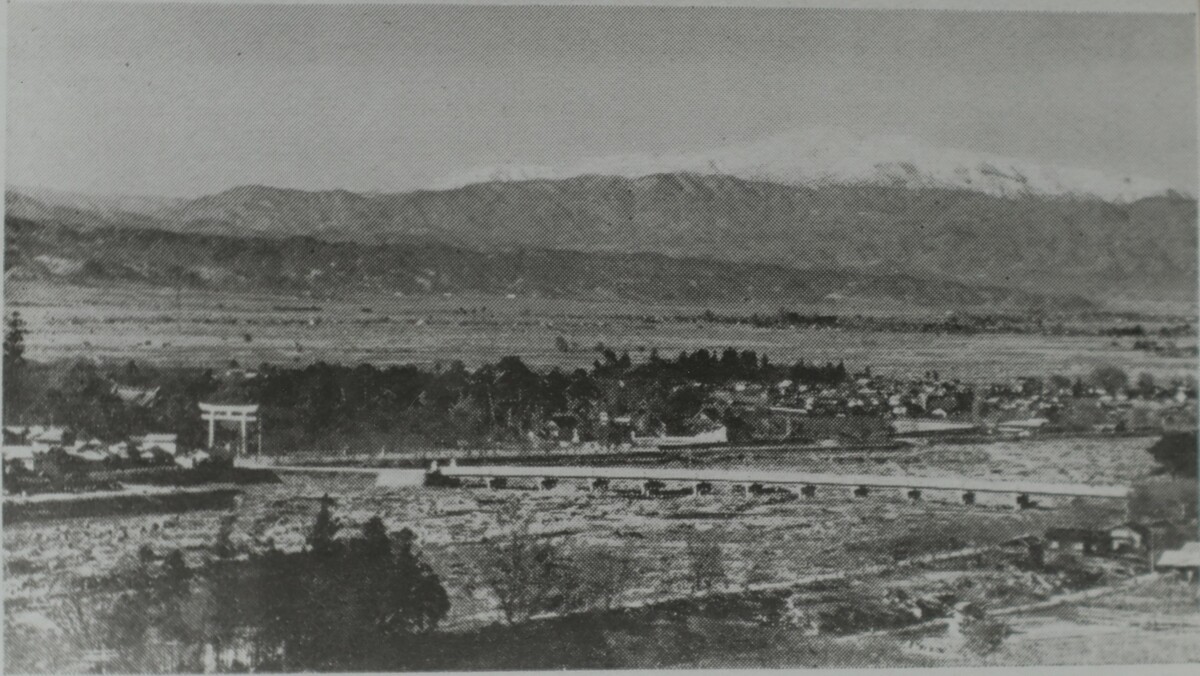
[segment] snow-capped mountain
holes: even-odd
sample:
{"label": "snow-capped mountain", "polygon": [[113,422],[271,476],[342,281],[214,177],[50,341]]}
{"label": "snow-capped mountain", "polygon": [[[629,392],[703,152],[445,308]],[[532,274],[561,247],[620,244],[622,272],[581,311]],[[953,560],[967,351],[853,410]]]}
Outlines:
{"label": "snow-capped mountain", "polygon": [[806,187],[840,184],[916,188],[942,188],[965,189],[1002,197],[1039,196],[1073,196],[1122,203],[1165,193],[1174,186],[1153,178],[1113,175],[1087,168],[1055,166],[986,153],[928,146],[908,136],[860,136],[838,129],[814,129],[771,137],[742,145],[730,145],[707,151],[662,155],[627,155],[603,157],[560,166],[503,165],[479,168],[446,178],[438,187],[450,188],[485,182],[568,178],[585,175],[603,175],[636,178],[655,174],[684,172],[705,175],[722,175]]}
{"label": "snow-capped mountain", "polygon": [[136,227],[212,236],[288,238],[300,235],[332,242],[399,244],[430,239],[479,252],[544,249],[601,254],[654,254],[738,263],[767,263],[808,271],[833,268],[875,275],[902,275],[1099,298],[1180,298],[1194,302],[1197,257],[1196,200],[1163,182],[1039,164],[973,152],[929,148],[907,138],[860,138],[841,132],[810,131],[702,153],[604,158],[558,167],[495,167],[457,176],[441,190],[362,194],[342,190],[307,191],[248,184],[194,199],[165,202],[125,199],[115,204],[40,191],[41,200],[11,189],[5,193],[8,216],[89,229]]}

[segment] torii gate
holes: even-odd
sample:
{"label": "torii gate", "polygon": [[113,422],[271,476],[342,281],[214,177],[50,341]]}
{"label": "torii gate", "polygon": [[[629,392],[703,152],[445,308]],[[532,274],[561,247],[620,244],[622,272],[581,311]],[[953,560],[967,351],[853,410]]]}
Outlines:
{"label": "torii gate", "polygon": [[247,423],[256,423],[259,437],[259,449],[261,453],[261,423],[257,415],[259,406],[255,405],[232,405],[199,403],[202,419],[208,422],[208,448],[212,449],[215,442],[215,424],[219,421],[240,422],[240,451],[242,455],[247,455]]}

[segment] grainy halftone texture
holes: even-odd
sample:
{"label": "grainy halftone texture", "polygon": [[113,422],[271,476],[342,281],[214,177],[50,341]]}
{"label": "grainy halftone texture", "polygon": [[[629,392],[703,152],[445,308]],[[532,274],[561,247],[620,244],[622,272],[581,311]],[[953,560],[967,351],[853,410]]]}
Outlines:
{"label": "grainy halftone texture", "polygon": [[750,8],[44,4],[8,6],[4,392],[4,669],[12,673],[867,667],[1183,663],[1199,659],[1196,542],[1196,23],[1192,15]]}

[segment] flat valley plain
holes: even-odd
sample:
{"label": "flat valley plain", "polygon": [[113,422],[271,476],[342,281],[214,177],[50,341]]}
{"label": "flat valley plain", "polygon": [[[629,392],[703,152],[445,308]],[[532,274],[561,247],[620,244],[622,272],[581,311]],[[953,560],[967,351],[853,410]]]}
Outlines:
{"label": "flat valley plain", "polygon": [[[969,588],[996,607],[1041,599],[1049,592],[991,567],[951,562],[924,569],[898,568],[900,560],[988,545],[1055,527],[1108,525],[1123,519],[1123,505],[1110,501],[1045,500],[1038,509],[1016,510],[1009,496],[982,496],[970,507],[958,495],[930,493],[915,504],[897,490],[855,500],[847,491],[823,491],[813,500],[784,495],[739,495],[722,488],[707,496],[653,499],[612,492],[591,493],[570,482],[548,491],[381,487],[361,476],[283,474],[281,483],[245,487],[232,512],[198,508],[184,513],[41,520],[5,527],[6,623],[35,633],[68,580],[108,573],[131,563],[144,545],[160,556],[179,548],[192,566],[209,560],[223,520],[236,516],[234,540],[244,551],[301,547],[324,494],[333,497],[346,534],[378,514],[390,529],[413,528],[423,552],[446,583],[453,606],[445,628],[468,635],[500,620],[495,598],[479,580],[485,539],[506,533],[514,507],[541,537],[553,538],[576,551],[621,551],[637,562],[619,604],[689,598],[688,542],[702,541],[720,546],[725,576],[722,590],[737,593],[844,571],[852,578],[841,592],[797,592],[787,601],[811,612],[890,588],[925,596]],[[333,298],[162,289],[121,284],[110,287],[15,283],[6,288],[6,303],[28,321],[27,357],[41,361],[81,358],[223,368],[230,364],[294,366],[317,362],[429,365],[462,359],[470,368],[514,353],[536,367],[590,366],[599,344],[641,360],[654,348],[666,355],[685,350],[753,349],[777,362],[844,360],[848,368],[901,376],[936,370],[944,377],[983,382],[1057,373],[1082,377],[1103,363],[1166,380],[1195,373],[1196,357],[1169,357],[1133,348],[1131,337],[939,333],[764,327],[698,320],[706,311],[725,317],[774,314],[781,308],[760,304],[678,306],[510,297],[349,295]],[[974,476],[1006,480],[1130,484],[1153,472],[1149,436],[1095,439],[1038,439],[965,445],[936,443],[893,453],[810,453],[755,460],[755,466],[847,473]],[[864,637],[848,644],[806,635],[802,626],[765,631],[753,620],[688,614],[686,638],[667,634],[658,611],[650,608],[646,637],[637,627],[607,638],[613,667],[734,664],[741,650],[754,665],[944,664],[969,657],[938,658],[905,649],[901,637]],[[785,308],[805,314],[941,320],[946,314],[929,308],[845,302]],[[518,655],[461,668],[555,668]],[[1000,663],[1029,663],[1028,653],[994,656]],[[1122,321],[1106,317],[1075,328],[1113,327]],[[745,464],[735,459],[716,460],[712,466]],[[871,565],[877,572],[859,577],[853,572]],[[1164,317],[1162,326],[1193,320]],[[1190,348],[1194,337],[1174,340]]]}
{"label": "flat valley plain", "polygon": [[[671,498],[639,498],[613,491],[591,492],[578,482],[565,482],[552,490],[464,488],[377,487],[369,476],[285,474],[281,483],[247,487],[232,512],[197,510],[183,513],[43,520],[4,527],[7,621],[37,631],[39,615],[54,606],[70,578],[100,575],[132,565],[144,545],[160,556],[180,548],[191,566],[209,561],[223,520],[235,516],[232,541],[242,552],[261,551],[272,545],[289,551],[302,547],[323,495],[333,497],[344,534],[353,535],[371,516],[381,516],[391,532],[408,527],[417,533],[423,553],[445,581],[453,603],[446,629],[470,632],[500,619],[495,598],[481,581],[479,562],[488,539],[504,535],[517,519],[530,524],[531,532],[580,552],[605,550],[627,556],[635,562],[616,602],[622,605],[690,597],[687,543],[698,540],[720,546],[724,579],[720,589],[733,592],[792,583],[831,573],[846,573],[851,581],[843,593],[819,594],[800,605],[810,611],[865,594],[878,598],[886,587],[922,596],[950,592],[980,594],[995,608],[1043,599],[1048,591],[1020,575],[970,563],[902,570],[900,560],[996,544],[1010,538],[1065,526],[1094,526],[1120,520],[1124,508],[1117,501],[1059,499],[1030,510],[1015,510],[1010,497],[981,495],[977,505],[963,505],[957,494],[927,494],[920,503],[909,502],[901,491],[883,491],[858,500],[846,490],[824,489],[811,499],[771,495],[739,495],[721,486],[711,495]],[[976,445],[932,444],[889,458],[859,457],[848,465],[831,454],[794,455],[766,465],[790,469],[921,475],[1007,476],[1035,481],[1125,483],[1150,473],[1154,464],[1145,450],[1152,437],[1096,440],[1047,440]],[[794,632],[777,637],[790,643],[761,647],[782,665],[807,664],[809,650],[826,642]],[[666,666],[726,653],[677,654],[645,644],[621,658],[623,666]],[[717,629],[766,635],[734,618],[719,621]],[[840,662],[853,657],[869,640],[841,650]],[[900,643],[888,638],[892,653]],[[858,576],[868,566],[876,571]]]}
{"label": "flat valley plain", "polygon": [[[222,292],[127,285],[91,286],[13,282],[6,287],[6,306],[21,312],[28,325],[27,354],[30,359],[49,361],[76,357],[224,368],[233,360],[246,368],[268,363],[286,367],[314,363],[431,364],[462,360],[469,368],[513,354],[534,366],[587,367],[597,358],[599,344],[641,360],[654,348],[664,355],[700,349],[752,349],[778,363],[844,361],[851,370],[869,366],[877,373],[901,376],[937,371],[945,377],[984,382],[1054,374],[1083,377],[1100,365],[1117,365],[1134,375],[1144,372],[1166,381],[1196,373],[1195,356],[1170,356],[1133,348],[1134,337],[986,333],[964,334],[805,327],[771,328],[700,320],[706,311],[722,317],[772,316],[781,309],[778,303],[675,305],[494,296],[403,296],[374,293],[346,294],[335,298]],[[863,316],[934,322],[946,319],[946,311],[891,302],[832,301],[782,308],[807,315]],[[1074,320],[1068,327],[1088,329],[1134,326],[1135,320],[1104,319]],[[1144,322],[1148,328],[1195,321],[1188,317],[1157,317]],[[1195,346],[1195,337],[1171,339],[1181,348]],[[555,344],[560,336],[568,343],[568,351]]]}

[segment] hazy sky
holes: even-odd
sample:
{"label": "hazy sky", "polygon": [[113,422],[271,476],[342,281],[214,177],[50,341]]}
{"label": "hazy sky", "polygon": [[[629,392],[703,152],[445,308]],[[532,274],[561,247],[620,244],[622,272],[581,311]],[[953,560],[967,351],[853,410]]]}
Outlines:
{"label": "hazy sky", "polygon": [[693,151],[813,127],[841,127],[860,134],[908,134],[930,143],[1159,178],[1194,192],[1197,169],[1194,17],[1189,16],[1087,15],[743,8],[467,7],[91,5],[8,4],[7,182],[97,193],[196,195],[248,183],[310,189],[397,190],[419,187],[483,164],[564,164],[599,155]]}

